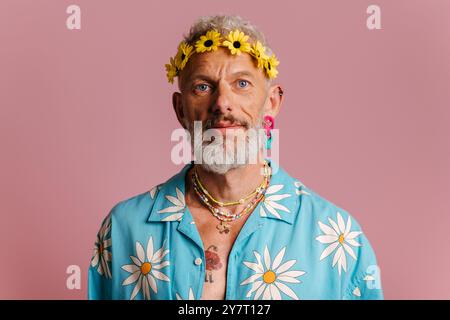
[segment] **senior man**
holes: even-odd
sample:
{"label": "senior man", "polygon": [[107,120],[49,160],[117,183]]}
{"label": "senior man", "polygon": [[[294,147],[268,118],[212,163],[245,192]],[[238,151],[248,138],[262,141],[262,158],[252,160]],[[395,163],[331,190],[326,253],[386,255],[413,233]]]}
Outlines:
{"label": "senior man", "polygon": [[[194,151],[204,151],[173,177],[143,193],[117,203],[104,220],[99,231],[89,271],[88,298],[93,299],[367,299],[383,299],[379,272],[374,251],[361,228],[350,214],[322,197],[288,174],[272,160],[264,156],[264,148],[270,148],[275,119],[283,100],[283,88],[273,80],[277,75],[278,61],[261,32],[250,23],[237,16],[220,15],[200,18],[193,26],[178,47],[178,52],[166,66],[168,80],[172,83],[177,78],[179,92],[173,93],[172,103],[178,120],[183,128],[189,133]],[[265,144],[254,143],[244,149],[233,143],[241,135],[256,129],[265,131]],[[214,130],[213,139],[202,139],[200,145],[192,143],[196,122],[202,130]],[[235,130],[241,134],[228,135],[229,130]],[[218,157],[223,150],[226,157]]]}

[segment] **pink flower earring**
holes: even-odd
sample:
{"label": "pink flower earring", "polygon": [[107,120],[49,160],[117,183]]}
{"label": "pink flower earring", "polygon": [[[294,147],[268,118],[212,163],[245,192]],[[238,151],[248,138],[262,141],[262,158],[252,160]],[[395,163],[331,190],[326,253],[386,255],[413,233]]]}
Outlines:
{"label": "pink flower earring", "polygon": [[264,127],[266,134],[267,138],[266,143],[266,149],[271,149],[272,138],[271,131],[274,127],[274,117],[270,116],[271,115],[268,115],[264,116]]}

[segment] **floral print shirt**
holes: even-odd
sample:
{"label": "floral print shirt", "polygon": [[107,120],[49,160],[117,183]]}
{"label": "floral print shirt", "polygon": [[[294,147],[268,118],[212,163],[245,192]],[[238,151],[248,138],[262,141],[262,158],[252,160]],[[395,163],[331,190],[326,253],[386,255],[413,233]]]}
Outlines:
{"label": "floral print shirt", "polygon": [[[278,166],[274,173],[264,198],[247,219],[233,245],[228,258],[225,300],[258,299],[383,299],[379,269],[373,249],[358,223],[349,213],[323,198],[291,176]],[[206,262],[216,260],[213,248],[204,248],[200,235],[184,198],[186,174],[192,162],[170,179],[146,192],[117,203],[104,220],[99,230],[88,274],[88,299],[200,299],[208,271]],[[268,160],[274,170],[276,163]]]}

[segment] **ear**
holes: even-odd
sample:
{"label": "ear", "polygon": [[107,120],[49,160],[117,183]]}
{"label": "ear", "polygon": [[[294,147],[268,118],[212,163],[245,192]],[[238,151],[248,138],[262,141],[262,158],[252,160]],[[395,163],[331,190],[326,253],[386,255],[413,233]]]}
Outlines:
{"label": "ear", "polygon": [[281,85],[277,84],[276,85],[272,85],[269,89],[269,93],[267,97],[265,106],[265,110],[264,110],[266,115],[270,115],[274,117],[278,114],[282,104],[284,98],[284,94]]}
{"label": "ear", "polygon": [[172,102],[174,110],[176,114],[177,118],[179,122],[183,128],[187,129],[185,125],[184,117],[184,113],[182,101],[182,97],[180,92],[174,92],[172,96]]}

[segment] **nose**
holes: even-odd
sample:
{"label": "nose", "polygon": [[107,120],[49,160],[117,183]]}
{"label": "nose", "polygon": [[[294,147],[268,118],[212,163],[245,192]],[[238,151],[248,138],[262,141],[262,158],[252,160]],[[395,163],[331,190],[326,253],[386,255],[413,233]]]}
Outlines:
{"label": "nose", "polygon": [[217,88],[215,94],[216,96],[212,106],[212,113],[215,114],[227,114],[231,112],[233,108],[232,107],[232,93],[230,89],[224,84],[220,84]]}

